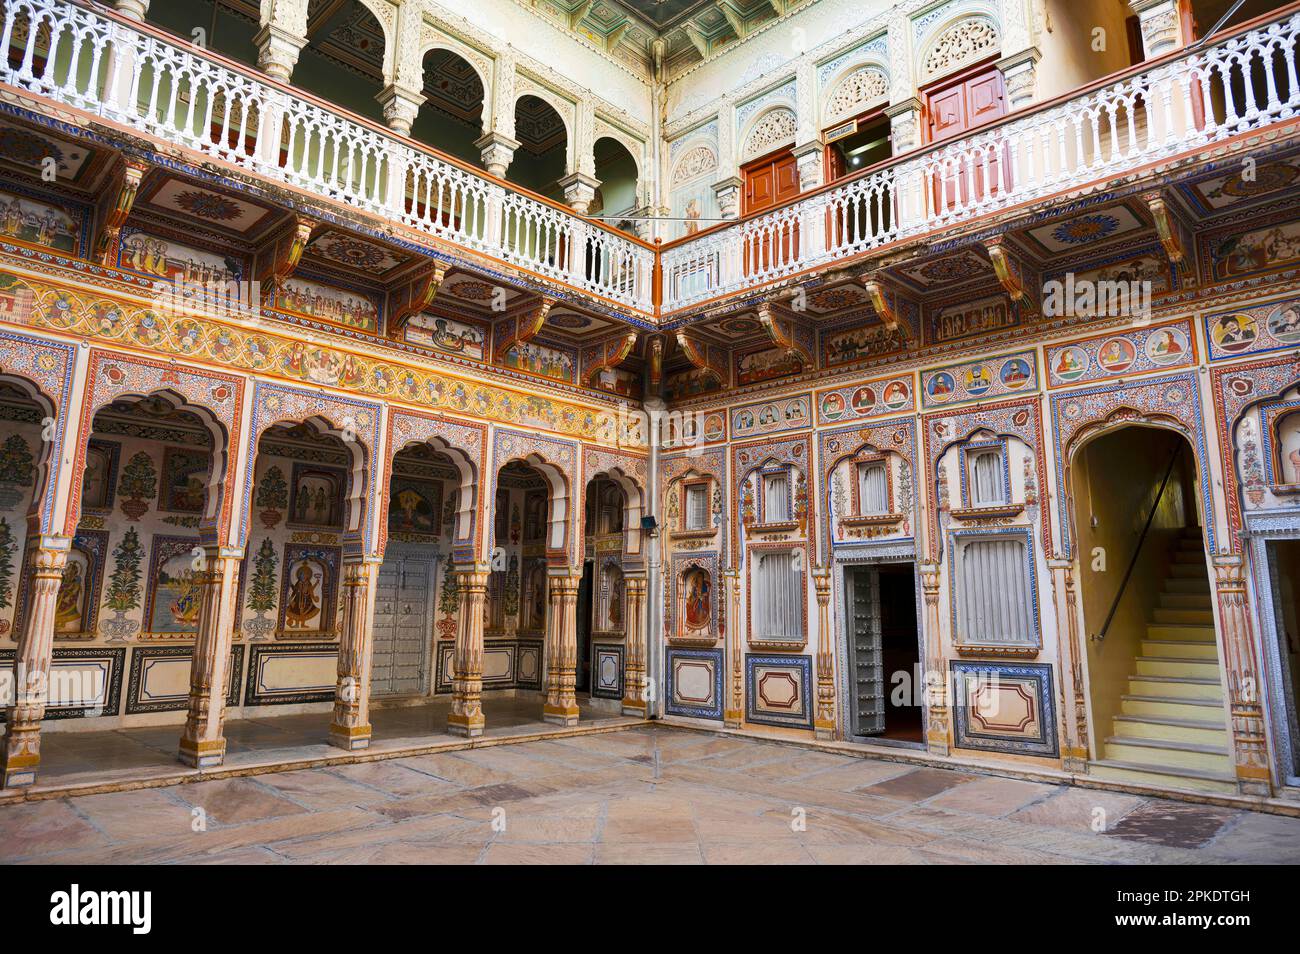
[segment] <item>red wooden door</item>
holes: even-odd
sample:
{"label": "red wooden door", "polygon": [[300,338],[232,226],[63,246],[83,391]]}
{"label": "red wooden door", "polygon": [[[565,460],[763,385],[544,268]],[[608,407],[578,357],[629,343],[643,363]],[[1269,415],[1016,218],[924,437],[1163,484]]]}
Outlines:
{"label": "red wooden door", "polygon": [[[744,183],[744,214],[749,216],[779,205],[798,196],[800,191],[796,159],[788,149],[749,164],[741,170]],[[771,265],[792,260],[798,253],[798,225],[794,223],[762,234],[750,240],[744,256],[744,270],[746,274]]]}
{"label": "red wooden door", "polygon": [[[924,92],[928,141],[934,143],[958,137],[1007,114],[1002,74],[996,67],[985,65],[946,80],[942,84]],[[936,209],[951,208],[959,199],[964,203],[983,197],[985,190],[996,192],[1003,186],[1000,178],[1006,171],[1006,148],[999,154],[978,157],[974,162],[963,162],[936,173],[933,184]]]}

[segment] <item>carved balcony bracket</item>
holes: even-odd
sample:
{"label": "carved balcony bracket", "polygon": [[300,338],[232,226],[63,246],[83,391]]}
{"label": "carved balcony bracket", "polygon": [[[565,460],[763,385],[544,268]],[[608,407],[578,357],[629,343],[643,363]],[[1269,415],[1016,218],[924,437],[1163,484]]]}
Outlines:
{"label": "carved balcony bracket", "polygon": [[725,350],[693,338],[685,330],[678,330],[676,334],[677,344],[690,363],[696,368],[713,374],[722,386],[726,386],[728,382],[727,360]]}
{"label": "carved balcony bracket", "polygon": [[120,168],[111,187],[107,189],[99,208],[99,221],[95,249],[95,260],[104,265],[114,264],[121,229],[129,216],[140,187],[151,167],[134,159],[127,159]]}
{"label": "carved balcony bracket", "polygon": [[996,236],[985,241],[985,247],[994,271],[1003,289],[1011,300],[1024,313],[1033,315],[1039,312],[1039,292],[1041,285],[1037,268],[1002,236]]}
{"label": "carved balcony bracket", "polygon": [[499,323],[494,335],[497,343],[494,352],[494,361],[502,361],[511,348],[526,343],[535,337],[543,328],[547,316],[557,300],[548,296],[543,296],[533,307]]}
{"label": "carved balcony bracket", "polygon": [[1194,245],[1191,238],[1191,231],[1182,217],[1165,199],[1161,192],[1151,192],[1143,195],[1162,246],[1171,265],[1177,271],[1180,281],[1184,284],[1195,281],[1195,271],[1192,260]]}
{"label": "carved balcony bracket", "polygon": [[[910,322],[903,315],[903,309],[907,302],[899,292],[876,277],[875,272],[867,272],[859,278],[878,318],[885,328],[905,341],[914,337],[914,330]],[[919,308],[915,313],[919,314]]]}
{"label": "carved balcony bracket", "polygon": [[434,300],[448,272],[447,263],[437,262],[431,268],[401,285],[390,293],[391,308],[388,322],[389,336],[395,338],[399,337],[402,329],[410,318],[423,312]]}
{"label": "carved balcony bracket", "polygon": [[628,357],[637,342],[639,332],[633,331],[603,341],[583,351],[583,361],[582,382],[585,386],[594,387],[598,386],[595,382],[602,372],[616,367]]}
{"label": "carved balcony bracket", "polygon": [[273,295],[276,289],[294,273],[317,225],[315,221],[294,215],[286,226],[278,230],[258,252],[256,273],[264,296]]}
{"label": "carved balcony bracket", "polygon": [[810,326],[793,317],[778,313],[772,302],[764,302],[758,306],[757,313],[760,324],[770,339],[774,347],[781,349],[786,355],[796,358],[805,370],[813,369],[816,365],[813,355],[815,347],[815,336]]}

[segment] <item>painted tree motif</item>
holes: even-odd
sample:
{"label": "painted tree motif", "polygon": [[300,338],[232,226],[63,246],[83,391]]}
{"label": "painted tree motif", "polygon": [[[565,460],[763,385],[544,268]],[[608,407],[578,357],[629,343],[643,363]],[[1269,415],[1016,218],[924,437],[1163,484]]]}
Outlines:
{"label": "painted tree motif", "polygon": [[134,455],[128,462],[122,473],[119,491],[122,498],[121,510],[133,521],[138,520],[148,508],[148,501],[155,498],[157,491],[157,470],[152,459],[148,453],[141,451]]}
{"label": "painted tree motif", "polygon": [[259,515],[266,529],[272,529],[279,521],[288,503],[288,488],[283,471],[277,465],[273,465],[266,470],[258,486],[255,505],[262,508]]}
{"label": "painted tree motif", "polygon": [[443,584],[439,604],[440,613],[454,616],[459,610],[459,588],[455,573],[455,565],[451,554],[449,553],[445,561],[443,575]]}
{"label": "painted tree motif", "polygon": [[278,561],[273,543],[269,537],[263,540],[254,559],[253,571],[245,606],[262,616],[276,608],[277,602],[276,573]]}
{"label": "painted tree motif", "polygon": [[131,526],[113,551],[114,565],[106,595],[105,606],[114,611],[114,619],[105,621],[102,625],[111,642],[125,641],[138,630],[138,624],[125,618],[126,611],[140,607],[142,546],[135,528]]}
{"label": "painted tree motif", "polygon": [[20,434],[13,434],[0,445],[0,483],[9,483],[21,486],[28,486],[33,482],[34,460],[30,446]]}
{"label": "painted tree motif", "polygon": [[519,559],[517,555],[511,555],[505,581],[503,600],[503,612],[508,617],[517,616],[519,608],[520,594],[520,584]]}
{"label": "painted tree motif", "polygon": [[14,561],[17,545],[10,526],[6,518],[0,517],[0,610],[12,605]]}

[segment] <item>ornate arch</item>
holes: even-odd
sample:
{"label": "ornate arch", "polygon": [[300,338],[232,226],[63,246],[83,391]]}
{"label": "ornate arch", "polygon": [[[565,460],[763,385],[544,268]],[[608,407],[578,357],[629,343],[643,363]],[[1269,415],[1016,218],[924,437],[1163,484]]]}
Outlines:
{"label": "ornate arch", "polygon": [[853,458],[868,446],[886,453],[899,454],[909,469],[913,483],[910,495],[911,512],[908,518],[914,523],[918,517],[917,508],[920,497],[915,485],[916,475],[916,432],[914,418],[902,417],[875,422],[867,425],[842,428],[820,434],[819,439],[821,518],[819,524],[821,531],[820,551],[825,567],[830,565],[832,549],[832,528],[829,523],[831,512],[831,479],[834,471],[845,461]]}
{"label": "ornate arch", "polygon": [[628,152],[634,163],[636,171],[638,184],[644,179],[644,158],[645,144],[636,140],[615,127],[606,121],[597,118],[593,133],[592,148],[600,139],[608,139],[619,144]]}
{"label": "ornate arch", "polygon": [[1126,426],[1137,425],[1175,431],[1187,439],[1192,448],[1202,490],[1202,498],[1199,502],[1209,550],[1216,551],[1218,522],[1214,502],[1204,427],[1200,411],[1199,392],[1195,373],[1187,373],[1131,384],[1120,384],[1054,395],[1051,402],[1057,472],[1057,522],[1060,529],[1062,554],[1069,559],[1073,552],[1073,534],[1070,475],[1075,455],[1081,447],[1103,434]]}
{"label": "ornate arch", "polygon": [[690,141],[683,146],[680,154],[671,167],[669,181],[670,190],[712,172],[716,172],[718,164],[718,154],[716,146],[710,139],[698,138]]}
{"label": "ornate arch", "polygon": [[644,457],[623,453],[588,448],[584,448],[581,487],[580,493],[584,496],[575,512],[584,513],[586,488],[593,479],[604,475],[621,489],[624,499],[623,531],[624,535],[623,554],[626,559],[639,565],[643,558],[643,538],[640,527],[641,517],[650,510],[645,488],[648,476],[648,463]]}
{"label": "ornate arch", "polygon": [[579,446],[577,442],[503,429],[495,431],[491,462],[491,481],[485,501],[485,526],[494,526],[497,489],[501,470],[510,461],[520,461],[538,470],[548,482],[549,514],[546,546],[548,562],[555,564],[563,559],[568,567],[578,566],[576,522],[581,516],[580,506],[582,490],[578,478],[578,460]]}
{"label": "ornate arch", "polygon": [[565,130],[566,138],[566,173],[573,170],[577,147],[577,130],[576,105],[526,75],[518,74],[515,81],[513,93],[510,103],[510,127],[512,135],[516,134],[515,117],[519,101],[526,96],[532,96],[550,105],[557,113]]}
{"label": "ornate arch", "polygon": [[239,376],[179,366],[173,363],[126,356],[93,348],[89,359],[64,533],[73,535],[79,519],[85,458],[95,415],[115,399],[161,396],[199,417],[213,438],[212,467],[199,534],[207,542],[225,541],[234,503],[234,453],[239,441],[245,379]]}
{"label": "ornate arch", "polygon": [[739,138],[742,145],[738,157],[741,163],[765,154],[794,141],[797,135],[798,123],[795,108],[790,104],[783,102],[769,106],[748,123]]}
{"label": "ornate arch", "polygon": [[346,550],[369,553],[376,540],[374,532],[377,517],[378,455],[382,409],[380,404],[258,381],[254,386],[252,420],[249,428],[243,491],[238,527],[240,541],[247,540],[256,460],[261,436],[271,426],[282,423],[306,423],[319,433],[338,437],[343,441],[351,459],[344,539]]}
{"label": "ornate arch", "polygon": [[[797,471],[804,485],[803,492],[805,504],[812,511],[812,499],[808,485],[813,480],[810,437],[806,435],[786,440],[766,440],[734,445],[732,449],[733,498],[738,511],[743,495],[743,486],[754,472],[770,464],[789,466]],[[744,522],[743,518],[732,522],[731,541],[734,564],[738,567],[743,563],[744,555],[742,533]],[[804,537],[811,542],[814,538],[812,529],[815,525],[815,514],[811,512],[807,514],[807,529]],[[791,488],[798,503],[798,482]]]}
{"label": "ornate arch", "polygon": [[492,65],[490,60],[476,49],[462,42],[427,23],[423,23],[414,59],[414,67],[419,70],[418,78],[422,87],[424,60],[429,52],[436,50],[443,50],[452,53],[467,63],[478,77],[483,89],[483,102],[485,118],[490,112],[492,89]]}
{"label": "ornate arch", "polygon": [[997,13],[981,4],[973,7],[968,5],[955,15],[931,27],[920,39],[917,45],[916,68],[918,85],[948,74],[977,61],[1000,52],[1002,39]]}
{"label": "ornate arch", "polygon": [[69,343],[34,338],[8,331],[0,331],[0,379],[19,387],[40,406],[55,424],[51,439],[44,442],[37,468],[32,510],[37,522],[36,530],[43,534],[55,532],[55,501],[63,457],[64,432],[68,421],[76,347]]}
{"label": "ornate arch", "polygon": [[388,450],[383,483],[386,492],[382,495],[379,519],[380,543],[377,551],[383,553],[386,544],[390,496],[387,490],[391,482],[393,457],[405,448],[420,444],[430,445],[447,456],[455,466],[459,475],[458,500],[453,539],[453,559],[459,563],[477,562],[486,558],[483,542],[483,495],[481,491],[486,449],[487,425],[453,421],[439,416],[393,408],[389,416],[385,446]]}
{"label": "ornate arch", "polygon": [[841,119],[849,118],[863,111],[864,106],[889,98],[889,77],[887,67],[872,60],[858,62],[841,71],[827,86],[828,91],[822,102],[820,125],[824,128]]}

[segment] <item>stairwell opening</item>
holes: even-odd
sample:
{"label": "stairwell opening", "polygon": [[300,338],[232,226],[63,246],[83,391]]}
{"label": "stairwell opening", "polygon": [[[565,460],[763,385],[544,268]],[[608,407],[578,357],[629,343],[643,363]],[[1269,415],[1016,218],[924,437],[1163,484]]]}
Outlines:
{"label": "stairwell opening", "polygon": [[1099,435],[1076,453],[1071,470],[1089,702],[1092,760],[1089,773],[1115,779],[1213,791],[1236,791],[1213,610],[1211,582],[1199,502],[1199,475],[1192,447],[1179,432],[1141,425],[1128,425]]}

